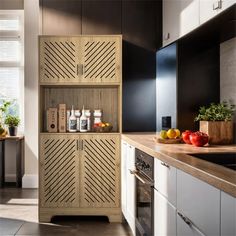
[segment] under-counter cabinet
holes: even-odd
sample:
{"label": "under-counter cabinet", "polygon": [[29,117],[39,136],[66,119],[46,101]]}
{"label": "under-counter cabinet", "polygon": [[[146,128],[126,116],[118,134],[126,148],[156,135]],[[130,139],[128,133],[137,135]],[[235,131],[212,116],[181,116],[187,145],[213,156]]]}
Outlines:
{"label": "under-counter cabinet", "polygon": [[178,213],[177,228],[177,235],[182,236],[186,235],[187,236],[202,234],[209,236],[215,236],[220,235],[220,190],[190,175],[180,170],[177,170],[177,209]]}
{"label": "under-counter cabinet", "polygon": [[202,24],[209,20],[229,7],[236,3],[236,0],[200,0],[200,24]]}
{"label": "under-counter cabinet", "polygon": [[236,234],[236,198],[222,191],[221,192],[221,236],[235,236]]}
{"label": "under-counter cabinet", "polygon": [[[39,222],[50,222],[52,217],[58,215],[98,215],[107,216],[110,222],[121,222],[120,191],[120,146],[122,100],[121,96],[122,84],[121,61],[122,39],[120,35],[98,36],[81,36],[40,36],[39,40],[40,50],[40,70],[39,89],[40,93],[39,106],[39,163]],[[103,110],[103,121],[111,123],[113,128],[111,133],[97,133],[92,131],[85,133],[48,133],[47,112],[49,108],[58,108],[58,104],[65,104],[67,109],[71,109],[72,105],[77,109],[84,107],[91,110],[99,109]]]}
{"label": "under-counter cabinet", "polygon": [[133,174],[131,174],[131,171],[135,170],[135,148],[131,145],[123,141],[122,142],[122,161],[121,159],[122,165],[121,173],[122,179],[121,178],[122,189],[122,210],[123,214],[129,225],[134,235],[135,235],[135,178]]}
{"label": "under-counter cabinet", "polygon": [[176,206],[176,168],[164,162],[159,160],[160,159],[155,158],[154,163],[154,175],[155,189],[159,191],[172,205]]}

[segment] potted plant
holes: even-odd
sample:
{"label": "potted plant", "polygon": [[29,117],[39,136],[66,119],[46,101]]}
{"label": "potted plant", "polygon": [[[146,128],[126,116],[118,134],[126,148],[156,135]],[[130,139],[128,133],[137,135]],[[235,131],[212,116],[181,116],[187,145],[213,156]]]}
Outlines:
{"label": "potted plant", "polygon": [[200,131],[201,131],[208,134],[209,136],[209,143],[212,144],[231,144],[233,141],[233,120],[232,122],[234,112],[235,110],[235,105],[231,105],[225,101],[224,102],[216,104],[215,103],[211,103],[209,107],[204,106],[199,108],[199,113],[195,119],[195,121],[199,121],[200,123]]}
{"label": "potted plant", "polygon": [[6,116],[6,114],[10,105],[11,105],[11,102],[7,101],[3,101],[3,103],[0,107],[0,137],[5,137],[7,135],[7,131],[4,126],[4,120]]}
{"label": "potted plant", "polygon": [[9,131],[9,135],[12,136],[16,136],[17,134],[17,128],[20,122],[20,120],[18,116],[8,115],[7,114],[5,121],[5,123],[8,127]]}

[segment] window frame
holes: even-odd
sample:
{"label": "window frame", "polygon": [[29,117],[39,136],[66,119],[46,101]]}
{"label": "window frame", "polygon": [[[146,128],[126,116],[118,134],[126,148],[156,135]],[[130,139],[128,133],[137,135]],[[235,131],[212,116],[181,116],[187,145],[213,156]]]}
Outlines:
{"label": "window frame", "polygon": [[14,19],[18,18],[19,20],[19,30],[0,30],[0,41],[19,41],[20,45],[20,56],[19,61],[14,61],[6,62],[0,61],[0,68],[18,68],[19,70],[19,82],[20,86],[19,91],[19,104],[20,108],[19,111],[19,115],[21,122],[19,128],[19,132],[23,134],[24,128],[24,10],[0,10],[0,18],[1,20],[8,19]]}

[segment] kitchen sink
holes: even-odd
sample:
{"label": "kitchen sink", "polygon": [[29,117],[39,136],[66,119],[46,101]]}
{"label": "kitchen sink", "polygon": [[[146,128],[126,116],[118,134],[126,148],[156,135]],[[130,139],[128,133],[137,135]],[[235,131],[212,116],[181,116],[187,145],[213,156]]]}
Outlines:
{"label": "kitchen sink", "polygon": [[210,153],[192,154],[188,154],[190,155],[197,158],[210,162],[223,166],[229,168],[233,170],[236,170],[236,152],[234,153]]}

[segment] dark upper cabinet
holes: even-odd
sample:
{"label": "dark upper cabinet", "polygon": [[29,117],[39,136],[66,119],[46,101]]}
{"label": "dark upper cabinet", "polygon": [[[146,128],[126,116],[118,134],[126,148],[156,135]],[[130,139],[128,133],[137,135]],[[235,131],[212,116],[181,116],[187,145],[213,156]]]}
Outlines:
{"label": "dark upper cabinet", "polygon": [[83,0],[82,3],[82,34],[105,34],[103,35],[112,34],[121,34],[121,0]]}
{"label": "dark upper cabinet", "polygon": [[162,35],[162,1],[158,0],[122,0],[122,27],[123,39],[128,42],[144,48],[148,50],[156,51],[161,45]]}
{"label": "dark upper cabinet", "polygon": [[81,1],[83,0],[40,0],[40,4],[42,17],[42,33],[45,35],[72,35],[81,34]]}

